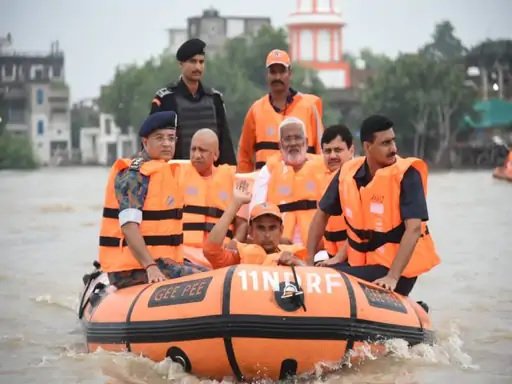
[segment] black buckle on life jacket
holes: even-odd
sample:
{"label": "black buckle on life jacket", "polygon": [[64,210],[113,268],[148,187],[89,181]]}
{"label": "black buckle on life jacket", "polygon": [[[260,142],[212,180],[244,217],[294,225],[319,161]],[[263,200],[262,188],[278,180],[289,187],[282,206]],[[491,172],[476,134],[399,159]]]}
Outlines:
{"label": "black buckle on life jacket", "polygon": [[317,209],[317,201],[313,200],[300,200],[292,202],[277,205],[282,213],[296,211]]}
{"label": "black buckle on life jacket", "polygon": [[324,233],[324,236],[326,240],[332,242],[336,242],[343,241],[347,239],[347,232],[346,230],[336,231],[327,231],[327,229]]}

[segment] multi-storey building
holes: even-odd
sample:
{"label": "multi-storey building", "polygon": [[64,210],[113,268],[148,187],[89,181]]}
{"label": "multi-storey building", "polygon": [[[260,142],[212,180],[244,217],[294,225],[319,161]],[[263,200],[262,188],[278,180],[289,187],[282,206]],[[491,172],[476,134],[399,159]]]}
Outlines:
{"label": "multi-storey building", "polygon": [[58,42],[52,43],[50,52],[44,53],[18,52],[10,47],[10,38],[0,40],[0,100],[3,105],[1,109],[5,115],[1,117],[6,119],[6,131],[12,134],[27,136],[31,142],[36,159],[43,165],[50,164],[57,159],[61,160],[69,154],[70,146],[70,128],[69,89],[65,81],[64,64],[64,53],[59,50]]}

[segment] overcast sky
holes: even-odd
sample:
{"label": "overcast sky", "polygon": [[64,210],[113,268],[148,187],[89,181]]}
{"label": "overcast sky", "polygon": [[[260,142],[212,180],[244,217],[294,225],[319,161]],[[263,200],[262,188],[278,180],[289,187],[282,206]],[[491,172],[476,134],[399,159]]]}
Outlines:
{"label": "overcast sky", "polygon": [[[222,15],[253,16],[270,16],[274,26],[283,26],[289,13],[295,9],[296,0],[109,0],[0,0],[0,36],[5,36],[9,31],[12,35],[15,49],[19,51],[49,51],[51,41],[59,39],[60,47],[65,53],[66,77],[71,89],[72,101],[99,95],[99,87],[110,81],[118,64],[141,62],[162,52],[167,44],[167,28],[186,27],[186,17],[200,15],[204,9],[214,5]],[[344,50],[357,53],[361,48],[368,47],[374,51],[394,55],[399,52],[414,51],[429,40],[436,23],[445,19],[450,20],[455,27],[456,34],[466,46],[472,46],[486,39],[512,38],[512,0],[338,0],[346,25],[344,31]]]}

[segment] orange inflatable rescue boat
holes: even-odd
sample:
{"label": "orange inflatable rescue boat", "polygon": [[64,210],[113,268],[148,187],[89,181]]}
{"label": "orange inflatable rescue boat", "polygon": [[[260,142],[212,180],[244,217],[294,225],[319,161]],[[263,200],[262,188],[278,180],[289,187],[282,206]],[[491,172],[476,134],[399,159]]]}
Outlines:
{"label": "orange inflatable rescue boat", "polygon": [[318,362],[342,362],[351,350],[369,344],[382,351],[381,341],[394,338],[404,339],[412,345],[425,342],[432,342],[433,336],[430,320],[424,308],[412,300],[330,268],[308,267],[267,267],[256,265],[237,265],[153,284],[140,285],[118,290],[109,287],[106,275],[98,271],[83,278],[86,284],[79,311],[86,335],[88,350],[92,352],[99,348],[110,351],[129,351],[159,362],[167,357],[182,365],[186,371],[198,376],[219,379],[229,376],[241,381],[261,378],[282,379],[290,376],[311,373]]}
{"label": "orange inflatable rescue boat", "polygon": [[512,182],[512,150],[510,150],[506,159],[503,166],[498,167],[494,169],[493,173],[493,177],[500,179],[506,180]]}
{"label": "orange inflatable rescue boat", "polygon": [[512,182],[512,166],[510,169],[503,167],[496,167],[493,172],[493,177],[495,178]]}

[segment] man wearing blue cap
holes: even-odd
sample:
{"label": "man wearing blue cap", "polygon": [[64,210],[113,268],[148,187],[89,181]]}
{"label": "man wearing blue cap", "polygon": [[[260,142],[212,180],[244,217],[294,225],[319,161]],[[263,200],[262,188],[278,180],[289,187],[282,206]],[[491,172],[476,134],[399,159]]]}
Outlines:
{"label": "man wearing blue cap", "polygon": [[201,270],[188,265],[184,267],[182,247],[183,240],[182,225],[183,196],[177,184],[177,177],[172,166],[168,163],[174,155],[177,138],[176,134],[177,116],[175,112],[165,111],[150,115],[141,126],[139,133],[143,148],[139,156],[134,159],[120,159],[115,162],[111,170],[106,190],[99,242],[99,260],[103,271],[107,272],[111,284],[119,288],[136,284],[157,282],[197,272]]}
{"label": "man wearing blue cap", "polygon": [[189,150],[193,134],[198,130],[204,128],[209,128],[215,131],[219,139],[220,154],[216,165],[224,164],[236,165],[236,159],[226,116],[224,104],[221,93],[212,88],[203,87],[201,80],[205,66],[205,49],[206,45],[201,39],[190,39],[181,45],[176,54],[176,58],[181,68],[181,75],[179,81],[157,91],[152,101],[150,114],[160,111],[176,111],[178,115],[178,131],[180,139],[176,147],[175,159],[189,159]]}

